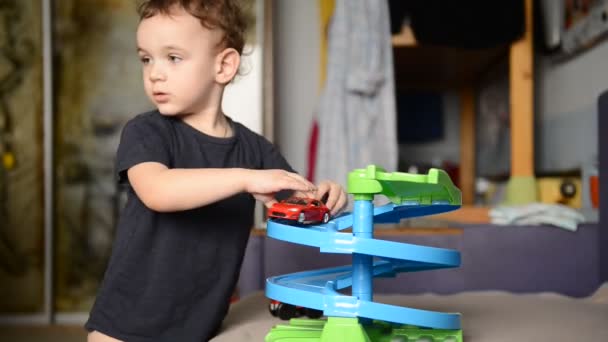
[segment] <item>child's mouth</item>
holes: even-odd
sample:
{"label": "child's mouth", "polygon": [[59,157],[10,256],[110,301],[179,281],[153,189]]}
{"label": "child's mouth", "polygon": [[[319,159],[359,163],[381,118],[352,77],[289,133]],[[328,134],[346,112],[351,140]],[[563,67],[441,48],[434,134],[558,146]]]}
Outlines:
{"label": "child's mouth", "polygon": [[154,100],[159,103],[163,103],[168,102],[169,98],[169,94],[161,92],[154,92],[153,95]]}

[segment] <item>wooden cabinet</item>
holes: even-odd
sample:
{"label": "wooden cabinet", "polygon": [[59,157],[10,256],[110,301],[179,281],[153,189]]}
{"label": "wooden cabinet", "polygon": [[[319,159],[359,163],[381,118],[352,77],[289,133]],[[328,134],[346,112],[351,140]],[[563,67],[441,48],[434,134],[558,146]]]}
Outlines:
{"label": "wooden cabinet", "polygon": [[509,65],[509,76],[511,119],[511,177],[534,177],[534,136],[533,130],[534,120],[532,14],[532,0],[526,0],[526,29],[523,37],[514,44],[485,49],[461,49],[448,47],[413,45],[409,45],[407,30],[400,36],[393,37],[396,88],[400,91],[406,90],[457,91],[461,99],[460,158],[460,187],[463,192],[463,205],[470,205],[474,204],[475,164],[475,99],[474,90],[477,83],[488,70],[501,61],[507,60]]}

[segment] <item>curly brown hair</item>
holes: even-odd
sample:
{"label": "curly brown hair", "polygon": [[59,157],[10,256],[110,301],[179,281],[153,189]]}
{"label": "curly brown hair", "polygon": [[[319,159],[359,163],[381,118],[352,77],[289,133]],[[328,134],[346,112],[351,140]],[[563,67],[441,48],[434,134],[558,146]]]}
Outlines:
{"label": "curly brown hair", "polygon": [[244,14],[242,6],[242,1],[236,0],[140,0],[137,6],[137,11],[141,20],[151,17],[158,14],[170,15],[172,9],[177,6],[182,8],[194,17],[198,18],[203,26],[209,29],[214,29],[219,28],[224,32],[224,36],[219,45],[225,48],[233,48],[242,54],[245,42],[245,36],[248,25],[248,19]]}

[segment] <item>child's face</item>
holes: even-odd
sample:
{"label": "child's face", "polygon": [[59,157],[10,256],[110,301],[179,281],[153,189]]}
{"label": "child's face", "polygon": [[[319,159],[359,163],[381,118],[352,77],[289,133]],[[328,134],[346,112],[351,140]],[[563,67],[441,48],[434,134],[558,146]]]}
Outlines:
{"label": "child's face", "polygon": [[216,30],[209,30],[203,27],[199,20],[182,9],[175,9],[170,16],[158,14],[152,17],[144,19],[140,22],[137,32],[138,53],[143,66],[143,80],[146,93],[162,114],[166,115],[189,114],[200,113],[213,107],[213,95],[219,91],[215,77],[216,73],[216,57],[220,51],[217,46],[221,38],[221,33]]}

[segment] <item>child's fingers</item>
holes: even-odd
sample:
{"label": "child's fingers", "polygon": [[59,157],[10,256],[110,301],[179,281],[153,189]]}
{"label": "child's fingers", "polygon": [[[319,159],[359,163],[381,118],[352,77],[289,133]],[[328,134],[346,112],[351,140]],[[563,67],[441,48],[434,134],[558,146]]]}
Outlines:
{"label": "child's fingers", "polygon": [[293,190],[309,191],[313,191],[316,189],[315,185],[310,182],[299,174],[295,173],[288,172],[287,175],[301,184],[301,186]]}
{"label": "child's fingers", "polygon": [[326,205],[332,212],[333,213],[340,194],[341,192],[338,186],[332,186],[329,191],[328,194],[327,198]]}
{"label": "child's fingers", "polygon": [[319,183],[317,193],[317,199],[321,199],[325,198],[324,204],[332,211],[332,213],[336,211],[336,206],[340,197],[340,194],[343,193],[341,186],[335,183],[330,182],[325,182]]}
{"label": "child's fingers", "polygon": [[277,202],[274,196],[274,194],[266,194],[254,193],[252,194],[256,200],[263,202],[266,207],[269,208],[275,203]]}
{"label": "child's fingers", "polygon": [[[311,192],[310,186],[303,182],[292,177],[288,176],[277,183],[276,184],[277,191],[286,190],[293,190],[299,192]],[[307,197],[309,196],[305,196],[303,197]]]}
{"label": "child's fingers", "polygon": [[328,195],[330,191],[330,184],[326,182],[320,182],[322,183],[318,184],[315,198],[324,202],[323,203],[327,205],[327,197],[323,200],[324,196]]}
{"label": "child's fingers", "polygon": [[276,202],[277,204],[277,200],[275,199],[270,199],[272,200],[265,201],[264,204],[266,207],[267,208],[271,208]]}
{"label": "child's fingers", "polygon": [[342,211],[345,207],[347,203],[347,196],[345,192],[341,191],[339,191],[339,195],[334,208],[332,210],[332,215],[335,215]]}
{"label": "child's fingers", "polygon": [[348,196],[343,189],[342,186],[336,183],[325,181],[318,185],[317,198],[320,199],[325,198],[324,204],[330,209],[332,215],[336,215],[344,209],[347,203]]}
{"label": "child's fingers", "polygon": [[310,198],[315,198],[314,193],[315,192],[309,191],[295,191],[293,194],[293,196],[297,197]]}

